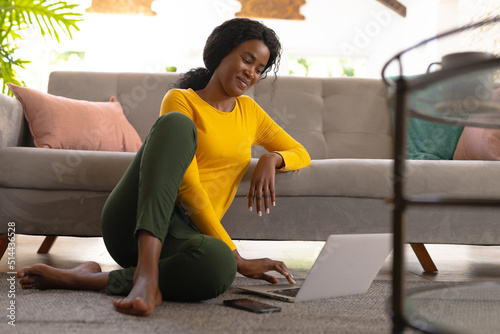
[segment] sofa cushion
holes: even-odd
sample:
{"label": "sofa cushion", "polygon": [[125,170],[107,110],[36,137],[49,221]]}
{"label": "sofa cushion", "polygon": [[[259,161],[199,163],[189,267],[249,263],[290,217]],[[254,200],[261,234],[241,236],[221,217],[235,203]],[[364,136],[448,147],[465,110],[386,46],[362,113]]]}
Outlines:
{"label": "sofa cushion", "polygon": [[7,84],[16,97],[20,100],[24,108],[24,112],[30,128],[36,146],[42,148],[70,149],[137,152],[142,143],[137,133],[127,120],[120,104],[113,96],[109,102],[93,102],[66,98],[40,92],[36,90],[11,84]]}
{"label": "sofa cushion", "polygon": [[[276,177],[276,196],[321,196],[358,197],[386,199],[392,197],[393,191],[393,160],[389,159],[323,159],[312,161],[310,166],[295,171],[278,173]],[[405,193],[415,195],[443,195],[463,197],[500,197],[500,177],[492,180],[490,176],[494,174],[498,168],[498,162],[486,162],[478,169],[475,161],[430,160],[408,160],[406,168],[407,172],[406,177]],[[236,195],[245,197],[248,193],[252,173],[258,159],[253,159],[238,188]]]}
{"label": "sofa cushion", "polygon": [[0,149],[0,187],[48,190],[69,190],[110,191],[114,188],[134,158],[135,153],[127,152],[94,151],[82,150],[60,150],[31,147],[7,147]]}
{"label": "sofa cushion", "polygon": [[355,78],[343,78],[339,80],[335,78],[323,79],[324,118],[323,131],[325,135],[326,147],[326,158],[376,158],[385,159],[392,158],[393,144],[393,130],[391,124],[391,115],[387,103],[387,89],[380,80]]}
{"label": "sofa cushion", "polygon": [[[254,98],[272,118],[293,137],[307,149],[312,159],[339,158],[392,158],[392,150],[393,133],[391,125],[391,117],[386,100],[387,90],[380,80],[373,79],[286,77],[280,77],[276,89],[272,85],[272,80],[266,80],[255,85]],[[257,157],[263,152],[256,150],[252,156]]]}
{"label": "sofa cushion", "polygon": [[[127,152],[101,152],[74,150],[57,150],[28,147],[7,147],[0,150],[0,187],[51,190],[78,190],[110,192],[116,185],[134,158],[134,154]],[[291,172],[277,172],[276,181],[277,206],[279,203],[279,197],[310,196],[330,197],[328,196],[377,198],[383,200],[392,196],[393,159],[321,159],[312,161],[310,166]],[[477,168],[477,161],[452,161],[412,160],[407,162],[407,176],[406,193],[411,194],[432,194],[479,197],[484,196],[500,197],[500,178],[490,178],[498,170],[498,162],[488,161],[481,164],[481,168]],[[252,173],[259,159],[253,159],[239,186],[235,195],[245,197],[248,193]]]}
{"label": "sofa cushion", "polygon": [[[280,77],[277,87],[273,87],[273,80],[269,78],[260,82],[254,86],[253,94],[257,103],[265,110],[267,114],[289,134],[306,148],[312,159],[325,159],[326,145],[323,129],[323,92],[322,79],[318,78],[286,77]],[[262,148],[258,147],[252,151],[252,157],[257,157],[266,151]]]}

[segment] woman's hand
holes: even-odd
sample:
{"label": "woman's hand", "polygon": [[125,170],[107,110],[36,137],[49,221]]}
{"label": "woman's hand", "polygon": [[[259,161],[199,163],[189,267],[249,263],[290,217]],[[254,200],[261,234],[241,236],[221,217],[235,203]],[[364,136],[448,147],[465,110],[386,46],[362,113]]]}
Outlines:
{"label": "woman's hand", "polygon": [[[275,169],[283,167],[284,161],[281,155],[277,153],[269,153],[261,156],[255,169],[252,175],[250,189],[247,196],[248,202],[248,209],[252,212],[254,205],[254,197],[258,216],[262,216],[262,202],[264,202],[264,208],[267,214],[270,212],[270,203],[274,206],[276,205],[275,190]],[[265,201],[261,201],[263,197]]]}
{"label": "woman's hand", "polygon": [[272,276],[265,273],[272,270],[279,273],[285,277],[291,285],[295,283],[293,276],[287,267],[284,263],[280,261],[276,261],[266,258],[249,260],[242,258],[237,250],[234,250],[233,253],[235,257],[237,265],[237,269],[239,273],[247,277],[255,279],[262,279],[274,284],[279,282],[277,278]]}

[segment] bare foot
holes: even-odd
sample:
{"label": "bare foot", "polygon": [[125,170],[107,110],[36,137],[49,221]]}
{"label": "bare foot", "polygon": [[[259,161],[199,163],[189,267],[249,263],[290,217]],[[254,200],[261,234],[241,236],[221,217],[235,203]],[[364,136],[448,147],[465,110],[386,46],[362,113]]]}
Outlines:
{"label": "bare foot", "polygon": [[99,290],[103,289],[107,286],[102,287],[102,283],[107,283],[107,273],[102,273],[101,268],[96,262],[86,262],[72,269],[57,269],[44,264],[37,264],[20,269],[17,274],[22,288],[27,289],[33,288],[38,289],[65,289],[88,290]]}
{"label": "bare foot", "polygon": [[158,282],[159,278],[159,271],[158,266],[162,245],[160,240],[147,230],[139,230],[137,235],[139,256],[133,279],[133,287],[127,297],[119,300],[115,300],[113,304],[118,312],[134,315],[146,316],[152,314],[156,306],[160,305],[162,300],[162,295],[160,291]]}
{"label": "bare foot", "polygon": [[162,301],[162,295],[158,287],[158,271],[147,274],[136,271],[134,279],[134,286],[129,294],[126,298],[114,301],[113,303],[117,311],[122,313],[134,315],[145,316],[152,314],[156,306],[160,305]]}

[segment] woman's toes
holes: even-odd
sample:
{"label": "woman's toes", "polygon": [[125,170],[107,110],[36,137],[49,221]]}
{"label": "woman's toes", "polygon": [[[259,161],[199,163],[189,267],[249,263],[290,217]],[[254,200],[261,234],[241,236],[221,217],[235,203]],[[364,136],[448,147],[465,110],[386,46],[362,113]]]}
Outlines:
{"label": "woman's toes", "polygon": [[132,303],[127,301],[123,299],[118,299],[120,300],[114,300],[113,303],[116,308],[121,309],[127,309],[131,308]]}
{"label": "woman's toes", "polygon": [[26,276],[19,280],[19,283],[22,285],[29,285],[34,283],[34,279],[29,276]]}
{"label": "woman's toes", "polygon": [[20,278],[23,278],[30,275],[31,274],[33,270],[33,266],[29,267],[25,267],[21,269],[17,272],[17,276]]}

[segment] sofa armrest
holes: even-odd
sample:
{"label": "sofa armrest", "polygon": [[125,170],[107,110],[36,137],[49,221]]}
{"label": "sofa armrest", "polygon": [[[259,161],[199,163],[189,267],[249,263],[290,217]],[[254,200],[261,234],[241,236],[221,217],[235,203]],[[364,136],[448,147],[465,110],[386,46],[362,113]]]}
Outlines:
{"label": "sofa armrest", "polygon": [[14,98],[4,94],[0,94],[0,148],[5,147],[18,146],[22,145],[24,135],[26,126],[24,117],[23,108],[20,102]]}

